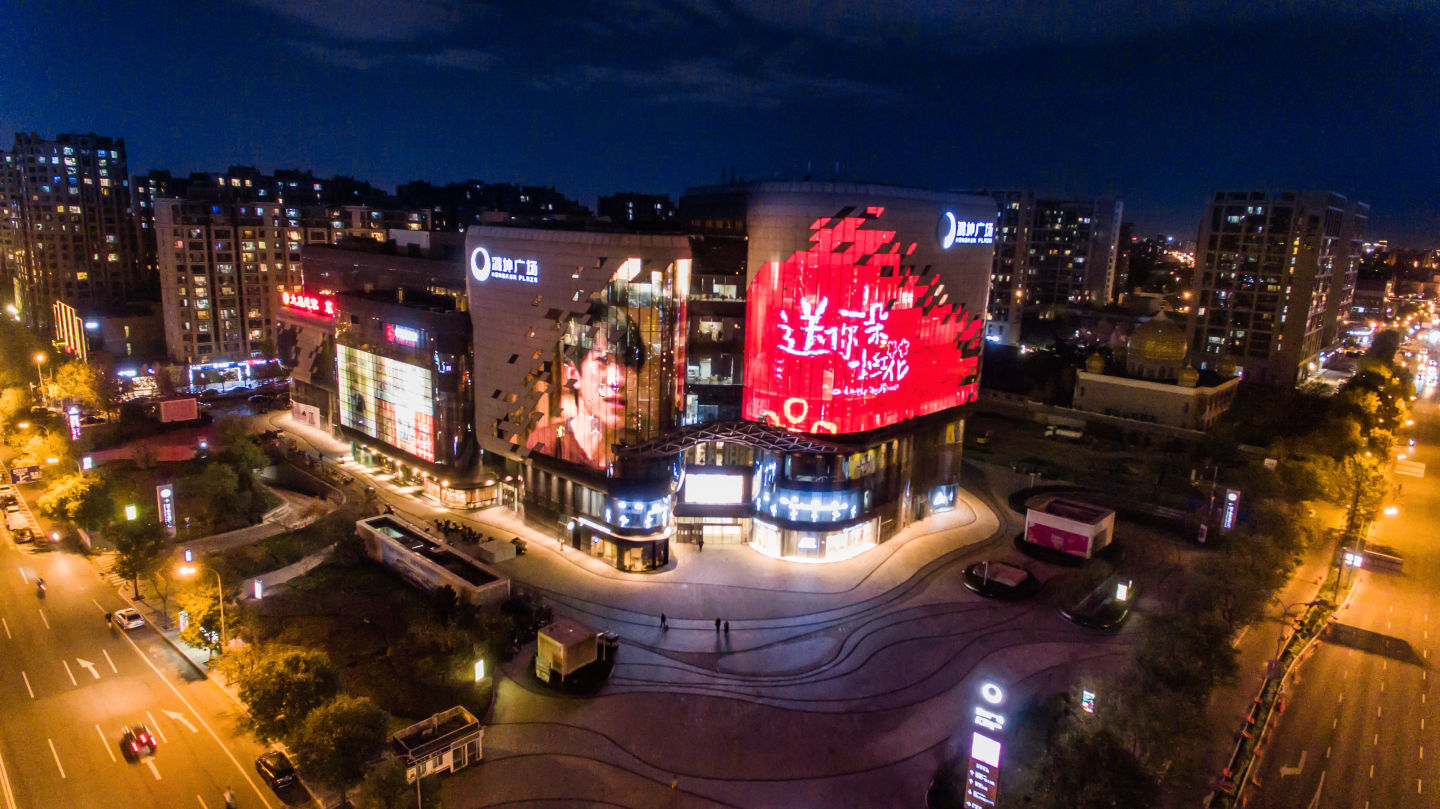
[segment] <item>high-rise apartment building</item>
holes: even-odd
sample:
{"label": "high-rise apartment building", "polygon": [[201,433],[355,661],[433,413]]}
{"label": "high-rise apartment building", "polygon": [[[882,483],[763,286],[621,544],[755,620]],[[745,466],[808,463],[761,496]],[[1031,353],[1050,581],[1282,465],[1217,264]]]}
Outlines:
{"label": "high-rise apartment building", "polygon": [[12,151],[0,154],[0,265],[5,285],[0,297],[13,298],[25,324],[48,331],[53,327],[53,304],[62,301],[84,314],[105,310],[130,299],[137,291],[136,239],[124,140],[91,134],[61,134],[51,141],[35,134],[17,133]]}
{"label": "high-rise apartment building", "polygon": [[266,343],[274,332],[274,301],[281,285],[292,283],[299,287],[298,267],[301,230],[292,227],[282,206],[244,203],[217,204],[174,199],[153,200],[164,324],[168,354],[175,362],[198,363],[264,357]]}
{"label": "high-rise apartment building", "polygon": [[1053,306],[1108,303],[1115,297],[1119,231],[1123,209],[1122,202],[1106,199],[1040,199],[1031,191],[998,191],[989,193],[999,205],[995,259],[992,272],[986,338],[996,342],[1018,344],[1023,313]]}
{"label": "high-rise apartment building", "polygon": [[1320,191],[1216,192],[1200,224],[1191,314],[1187,330],[1192,363],[1203,370],[1232,363],[1248,382],[1287,387],[1295,385],[1316,368],[1321,350],[1336,340],[1353,294],[1363,233],[1368,220],[1368,206],[1335,193]]}
{"label": "high-rise apartment building", "polygon": [[188,199],[156,199],[152,201],[167,349],[173,361],[192,363],[245,360],[267,356],[275,325],[274,314],[281,291],[299,292],[306,287],[299,247],[303,244],[335,245],[351,239],[386,242],[392,230],[423,231],[430,229],[427,211],[382,210],[360,205],[294,207],[282,201],[260,202],[246,198],[211,201]]}

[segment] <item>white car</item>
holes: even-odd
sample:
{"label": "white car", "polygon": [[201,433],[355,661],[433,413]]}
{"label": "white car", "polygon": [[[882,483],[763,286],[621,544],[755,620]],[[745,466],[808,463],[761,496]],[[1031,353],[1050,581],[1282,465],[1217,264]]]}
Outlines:
{"label": "white car", "polygon": [[131,629],[140,627],[144,625],[145,621],[142,615],[136,610],[132,608],[125,608],[110,614],[110,621],[117,627],[123,629]]}

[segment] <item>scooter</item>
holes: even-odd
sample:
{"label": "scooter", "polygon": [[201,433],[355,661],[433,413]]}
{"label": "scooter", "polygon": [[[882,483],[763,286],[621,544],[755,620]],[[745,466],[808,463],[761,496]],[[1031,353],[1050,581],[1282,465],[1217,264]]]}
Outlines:
{"label": "scooter", "polygon": [[46,591],[46,587],[43,579],[37,579],[37,594],[39,598],[44,599]]}

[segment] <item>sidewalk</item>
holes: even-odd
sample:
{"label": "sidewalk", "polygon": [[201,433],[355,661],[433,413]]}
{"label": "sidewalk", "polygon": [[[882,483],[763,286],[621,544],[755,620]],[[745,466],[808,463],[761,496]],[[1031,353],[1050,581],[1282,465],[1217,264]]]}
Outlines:
{"label": "sidewalk", "polygon": [[[1313,600],[1333,563],[1338,537],[1327,531],[1324,539],[1308,550],[1283,590],[1273,596],[1262,618],[1243,629],[1233,642],[1238,651],[1238,674],[1235,682],[1214,692],[1206,708],[1207,723],[1215,730],[1211,754],[1204,759],[1207,763],[1198,769],[1209,777],[1208,786],[1213,787],[1230,758],[1236,736],[1245,720],[1255,698],[1268,675],[1267,665],[1277,652],[1284,631],[1300,612],[1292,608],[1285,616],[1286,608]],[[1196,796],[1196,806],[1204,796]]]}

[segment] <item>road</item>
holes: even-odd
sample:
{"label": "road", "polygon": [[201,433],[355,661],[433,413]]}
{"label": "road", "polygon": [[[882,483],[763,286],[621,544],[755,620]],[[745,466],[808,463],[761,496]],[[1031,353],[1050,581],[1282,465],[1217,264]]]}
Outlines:
{"label": "road", "polygon": [[1440,487],[1431,471],[1440,468],[1440,407],[1428,396],[1413,409],[1415,447],[1409,459],[1426,465],[1426,477],[1398,474],[1391,481],[1401,487],[1395,516],[1381,516],[1371,541],[1393,547],[1405,558],[1403,575],[1377,569],[1362,571],[1349,606],[1340,611],[1330,635],[1303,666],[1259,769],[1261,786],[1250,806],[1281,807],[1402,809],[1440,806],[1440,705],[1428,700],[1429,672],[1440,638],[1440,557],[1435,541],[1440,519]]}
{"label": "road", "polygon": [[[236,792],[239,807],[280,807],[285,804],[257,778],[252,763],[262,749],[237,727],[240,707],[150,627],[126,631],[106,628],[103,615],[126,605],[89,560],[43,542],[17,546],[7,537],[0,539],[0,743],[0,809],[175,807],[219,808],[227,786]],[[120,736],[126,724],[146,723],[160,742],[156,756],[132,764],[121,755]],[[46,580],[46,597],[38,597],[35,577]]]}

